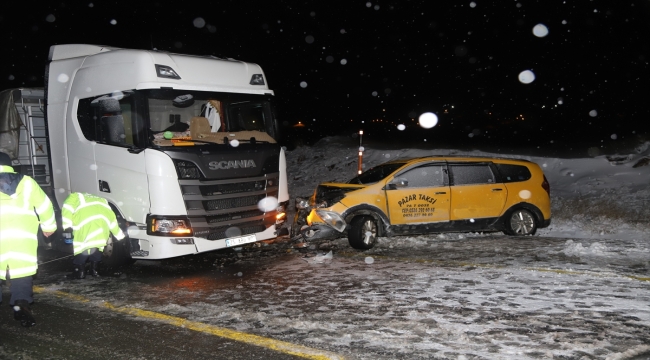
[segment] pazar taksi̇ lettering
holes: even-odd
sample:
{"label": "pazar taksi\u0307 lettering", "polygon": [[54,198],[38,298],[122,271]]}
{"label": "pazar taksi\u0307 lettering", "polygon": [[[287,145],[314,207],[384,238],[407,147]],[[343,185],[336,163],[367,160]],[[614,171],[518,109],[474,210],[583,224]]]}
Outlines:
{"label": "pazar taksi\u0307 lettering", "polygon": [[419,194],[419,200],[422,200],[427,202],[431,204],[436,204],[434,203],[438,200],[434,198],[427,195],[421,194]]}
{"label": "pazar taksi\u0307 lettering", "polygon": [[423,194],[411,194],[398,201],[398,205],[401,207],[411,201],[416,200],[420,200],[425,201],[431,204],[436,204],[434,203],[438,200],[430,196]]}

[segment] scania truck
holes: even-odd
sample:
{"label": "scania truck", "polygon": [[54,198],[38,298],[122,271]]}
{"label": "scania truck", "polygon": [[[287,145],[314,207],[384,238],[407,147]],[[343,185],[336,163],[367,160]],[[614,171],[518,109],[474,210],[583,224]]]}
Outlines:
{"label": "scania truck", "polygon": [[279,143],[279,128],[273,104],[274,95],[260,66],[252,63],[206,56],[191,56],[152,50],[138,50],[94,45],[70,44],[51,46],[46,71],[44,88],[14,89],[2,92],[0,122],[0,151],[8,152],[14,159],[15,168],[36,178],[60,206],[71,192],[85,192],[106,198],[119,219],[129,229],[126,241],[110,242],[105,250],[105,261],[112,263],[136,259],[163,259],[252,244],[285,234],[285,210],[289,200],[286,167],[285,150]]}

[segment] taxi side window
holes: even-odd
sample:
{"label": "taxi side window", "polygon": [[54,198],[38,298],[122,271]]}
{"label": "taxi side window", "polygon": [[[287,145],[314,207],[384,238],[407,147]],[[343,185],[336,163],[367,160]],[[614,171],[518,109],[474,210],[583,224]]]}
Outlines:
{"label": "taxi side window", "polygon": [[528,168],[524,166],[519,165],[501,164],[495,164],[502,178],[502,182],[506,183],[511,182],[517,182],[529,180],[531,178],[531,174]]}
{"label": "taxi side window", "polygon": [[491,184],[495,183],[495,177],[488,164],[450,164],[449,167],[451,180],[453,185],[487,184]]}
{"label": "taxi side window", "polygon": [[443,170],[443,165],[428,165],[411,169],[397,176],[399,178],[408,180],[408,188],[427,187],[437,187],[446,186],[446,176]]}

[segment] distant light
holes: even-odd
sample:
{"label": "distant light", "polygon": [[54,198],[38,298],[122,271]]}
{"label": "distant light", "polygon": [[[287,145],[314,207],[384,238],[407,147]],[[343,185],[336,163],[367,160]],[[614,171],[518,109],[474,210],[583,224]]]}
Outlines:
{"label": "distant light", "polygon": [[397,127],[397,129],[401,131],[405,130],[405,125],[403,124],[399,124]]}
{"label": "distant light", "polygon": [[434,127],[438,122],[438,116],[431,112],[427,112],[422,114],[421,114],[419,118],[419,125],[424,128],[427,129]]}
{"label": "distant light", "polygon": [[547,36],[549,32],[548,28],[543,24],[538,24],[534,26],[532,31],[534,35],[540,38]]}
{"label": "distant light", "polygon": [[363,130],[359,130],[359,134],[362,135],[363,135]]}
{"label": "distant light", "polygon": [[526,71],[522,71],[518,76],[519,81],[522,83],[527,84],[532,83],[535,79],[535,75],[532,71],[528,70],[524,70]]}

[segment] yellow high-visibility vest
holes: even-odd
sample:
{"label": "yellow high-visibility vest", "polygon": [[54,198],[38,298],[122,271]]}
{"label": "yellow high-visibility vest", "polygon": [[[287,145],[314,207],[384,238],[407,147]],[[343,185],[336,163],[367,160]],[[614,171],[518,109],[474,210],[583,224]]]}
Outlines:
{"label": "yellow high-visibility vest", "polygon": [[80,193],[76,192],[69,195],[64,202],[61,213],[62,217],[62,225],[64,229],[69,228],[73,228],[73,239],[74,255],[79,254],[85,250],[93,248],[97,248],[102,252],[111,232],[118,241],[126,237],[120,228],[119,228],[116,217],[107,200],[101,197],[85,193]]}
{"label": "yellow high-visibility vest", "polygon": [[[39,224],[44,232],[54,232],[57,228],[52,202],[35,180],[24,174],[16,186],[4,182],[0,188],[0,279],[6,280],[7,268],[10,277],[15,279],[34,275],[38,269],[37,256],[38,240],[37,236]],[[7,179],[7,175],[14,174],[13,179],[17,175],[11,166],[0,166],[0,182]],[[10,194],[3,192],[10,187]]]}

